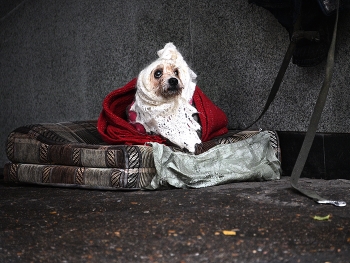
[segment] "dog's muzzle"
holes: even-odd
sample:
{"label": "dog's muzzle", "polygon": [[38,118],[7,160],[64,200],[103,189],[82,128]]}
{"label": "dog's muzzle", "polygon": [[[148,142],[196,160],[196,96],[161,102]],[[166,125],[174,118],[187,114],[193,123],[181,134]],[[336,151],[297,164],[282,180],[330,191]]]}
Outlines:
{"label": "dog's muzzle", "polygon": [[169,97],[176,96],[181,94],[183,88],[180,84],[178,79],[173,77],[168,79],[166,87],[165,87],[163,95],[167,97]]}

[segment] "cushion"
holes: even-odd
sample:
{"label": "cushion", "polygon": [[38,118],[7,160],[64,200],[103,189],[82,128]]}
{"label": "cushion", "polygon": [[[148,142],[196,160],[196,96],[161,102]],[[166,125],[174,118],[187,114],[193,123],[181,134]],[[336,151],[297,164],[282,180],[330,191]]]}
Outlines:
{"label": "cushion", "polygon": [[[23,126],[16,129],[9,134],[6,146],[7,157],[11,162],[6,164],[4,168],[4,181],[9,182],[15,182],[39,184],[54,186],[74,187],[96,189],[125,190],[142,189],[148,185],[156,173],[153,157],[152,147],[145,145],[110,145],[104,142],[97,130],[97,120],[56,123],[46,123]],[[246,139],[260,132],[258,131],[246,131],[242,132],[230,131],[224,135],[205,142],[196,150],[196,154],[202,153],[220,144],[234,143]],[[276,152],[276,156],[280,159],[279,141],[276,131],[269,131],[272,146]],[[170,147],[174,151],[182,151],[178,148]]]}

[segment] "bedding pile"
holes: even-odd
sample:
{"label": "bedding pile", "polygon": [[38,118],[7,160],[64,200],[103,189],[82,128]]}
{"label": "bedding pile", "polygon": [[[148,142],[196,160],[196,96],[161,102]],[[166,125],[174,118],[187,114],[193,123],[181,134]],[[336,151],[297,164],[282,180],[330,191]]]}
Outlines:
{"label": "bedding pile", "polygon": [[[191,176],[196,177],[206,176],[202,187],[244,180],[268,180],[279,179],[280,173],[280,149],[277,133],[273,131],[245,131],[237,133],[227,129],[227,118],[224,112],[211,102],[197,86],[193,97],[193,101],[199,113],[199,117],[202,129],[201,134],[202,144],[197,145],[195,154],[187,154],[158,135],[142,134],[131,124],[127,120],[126,109],[134,100],[136,78],[123,87],[111,92],[103,101],[103,108],[98,120],[57,123],[41,123],[19,127],[9,134],[6,147],[7,157],[11,161],[4,166],[4,181],[57,186],[96,189],[117,189],[122,190],[131,189],[159,189],[167,187],[198,187],[198,184],[191,184]],[[172,184],[170,179],[179,176],[178,180],[183,181],[183,172],[188,176],[187,183],[180,183]],[[174,172],[172,168],[175,164],[184,168]],[[224,180],[220,180],[213,175],[224,174]],[[243,174],[238,171],[249,167]]]}

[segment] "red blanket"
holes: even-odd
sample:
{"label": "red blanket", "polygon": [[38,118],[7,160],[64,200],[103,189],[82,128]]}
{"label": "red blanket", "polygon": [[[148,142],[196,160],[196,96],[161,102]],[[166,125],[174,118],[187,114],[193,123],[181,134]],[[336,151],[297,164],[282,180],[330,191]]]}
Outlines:
{"label": "red blanket", "polygon": [[[103,108],[98,120],[97,127],[104,141],[110,144],[142,145],[148,142],[166,143],[166,139],[158,135],[151,135],[139,133],[132,124],[128,123],[126,112],[127,107],[133,102],[136,90],[137,79],[135,78],[123,87],[113,91],[107,95],[103,102]],[[197,86],[193,96],[193,102],[199,113],[199,117],[202,128],[202,141],[207,141],[215,137],[227,133],[227,118],[224,112],[213,103]]]}

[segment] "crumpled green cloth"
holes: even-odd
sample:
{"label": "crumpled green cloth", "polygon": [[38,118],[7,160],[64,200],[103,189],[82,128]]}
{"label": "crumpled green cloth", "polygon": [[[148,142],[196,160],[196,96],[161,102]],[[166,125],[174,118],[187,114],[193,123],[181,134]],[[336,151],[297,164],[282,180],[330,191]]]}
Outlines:
{"label": "crumpled green cloth", "polygon": [[281,166],[275,151],[271,146],[269,133],[265,131],[257,134],[249,138],[235,143],[219,145],[201,154],[196,155],[180,152],[175,152],[165,145],[156,143],[152,143],[156,171],[156,175],[145,189],[153,190],[170,188],[174,187],[179,188],[199,188],[241,181],[254,181],[273,180],[280,179],[281,171]]}

